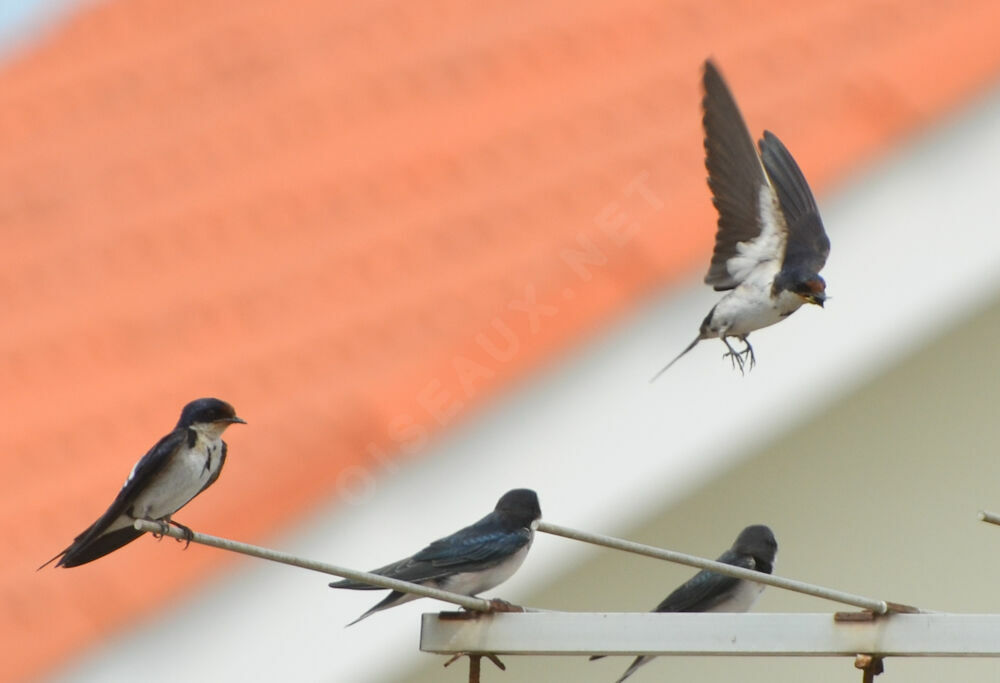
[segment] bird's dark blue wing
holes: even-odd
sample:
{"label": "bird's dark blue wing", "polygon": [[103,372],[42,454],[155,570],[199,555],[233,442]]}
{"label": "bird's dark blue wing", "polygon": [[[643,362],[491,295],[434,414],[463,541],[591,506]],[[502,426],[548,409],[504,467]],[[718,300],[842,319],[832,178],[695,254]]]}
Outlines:
{"label": "bird's dark blue wing", "polygon": [[[669,594],[653,611],[660,612],[702,612],[710,609],[727,598],[738,585],[739,579],[718,574],[707,570],[703,570]],[[719,561],[729,565],[751,569],[755,568],[753,558],[745,555],[738,555],[729,550],[717,559]]]}
{"label": "bird's dark blue wing", "polygon": [[96,558],[138,537],[141,532],[119,534],[121,542],[97,554],[92,547],[113,522],[129,510],[139,492],[161,471],[168,460],[171,453],[183,444],[190,430],[186,429],[176,429],[156,443],[136,464],[115,499],[106,511],[89,527],[78,535],[70,546],[53,558],[49,562],[61,557],[62,566],[74,566]]}
{"label": "bird's dark blue wing", "polygon": [[[504,529],[496,521],[494,512],[478,522],[451,535],[435,541],[411,557],[375,570],[376,574],[413,582],[422,582],[462,573],[486,570],[502,562],[531,542],[532,532],[529,528]],[[374,586],[350,580],[345,580],[329,584],[333,587],[366,590],[378,590]]]}
{"label": "bird's dark blue wing", "polygon": [[531,539],[531,532],[526,527],[512,531],[497,529],[492,530],[472,529],[459,532],[445,539],[436,541],[415,555],[413,559],[418,562],[427,562],[436,567],[448,568],[454,571],[473,571],[490,567],[503,561],[529,543]]}
{"label": "bird's dark blue wing", "polygon": [[467,572],[483,571],[499,564],[527,545],[531,539],[531,530],[524,528],[513,531],[498,530],[476,533],[459,533],[435,542],[409,559],[395,566],[391,575],[402,580],[417,582],[436,579]]}
{"label": "bird's dark blue wing", "polygon": [[767,185],[765,171],[739,109],[721,74],[711,61],[706,61],[703,80],[704,96],[702,100],[705,159],[709,185],[718,214],[718,226],[711,264],[704,281],[718,290],[735,288],[746,274],[734,271],[730,259],[740,254],[738,244],[752,242],[761,235],[763,228],[760,212],[761,189]]}
{"label": "bird's dark blue wing", "polygon": [[818,274],[825,264],[830,250],[830,243],[823,226],[814,196],[798,165],[782,142],[772,132],[766,131],[759,143],[762,162],[778,198],[787,228],[787,235],[783,268],[794,268],[807,275]]}
{"label": "bird's dark blue wing", "polygon": [[164,468],[173,452],[183,445],[185,440],[194,433],[186,429],[176,429],[161,439],[137,462],[125,483],[109,508],[94,524],[89,531],[97,535],[122,514],[128,512],[136,497]]}

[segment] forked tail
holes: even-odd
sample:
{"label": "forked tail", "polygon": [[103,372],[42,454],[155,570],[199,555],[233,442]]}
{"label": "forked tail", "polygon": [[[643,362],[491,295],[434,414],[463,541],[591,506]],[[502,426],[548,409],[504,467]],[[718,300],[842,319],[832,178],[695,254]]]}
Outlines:
{"label": "forked tail", "polygon": [[650,383],[654,382],[683,356],[691,350],[702,340],[702,336],[699,334],[686,348],[650,379]]}

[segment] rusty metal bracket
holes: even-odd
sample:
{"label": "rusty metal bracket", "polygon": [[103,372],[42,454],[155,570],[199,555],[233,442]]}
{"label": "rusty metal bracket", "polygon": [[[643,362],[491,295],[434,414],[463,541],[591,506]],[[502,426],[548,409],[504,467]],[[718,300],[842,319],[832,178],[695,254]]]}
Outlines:
{"label": "rusty metal bracket", "polygon": [[505,613],[518,612],[522,613],[528,611],[523,607],[498,598],[489,599],[489,613],[494,613],[498,612]]}
{"label": "rusty metal bracket", "polygon": [[445,662],[444,667],[447,667],[462,657],[469,656],[469,683],[480,683],[481,669],[481,660],[484,656],[493,663],[500,671],[505,671],[506,667],[496,655],[488,653],[458,653]]}
{"label": "rusty metal bracket", "polygon": [[[888,612],[884,615],[877,614],[869,610],[864,610],[857,612],[836,612],[833,619],[838,623],[865,622],[872,622],[879,618],[885,618],[893,613],[902,614],[912,614],[921,613],[918,608],[900,603],[887,602]],[[878,655],[866,654],[857,654],[854,663],[855,668],[862,670],[863,674],[862,683],[874,683],[874,678],[884,672],[884,658]]]}
{"label": "rusty metal bracket", "polygon": [[854,663],[855,668],[862,670],[863,674],[862,683],[874,683],[874,677],[883,673],[884,669],[883,658],[879,656],[864,654],[857,654]]}
{"label": "rusty metal bracket", "polygon": [[[481,618],[486,614],[493,613],[522,613],[527,610],[523,607],[498,598],[489,599],[489,612],[458,611],[440,612],[439,619],[447,621],[454,621],[475,620]],[[506,667],[497,655],[491,653],[469,652],[457,653],[444,663],[444,667],[447,667],[462,657],[469,657],[469,683],[480,683],[481,677],[481,661],[484,656],[502,671],[506,671]]]}
{"label": "rusty metal bracket", "polygon": [[839,623],[850,622],[868,622],[873,621],[878,618],[883,618],[893,614],[918,614],[922,612],[919,608],[901,603],[886,601],[888,611],[884,614],[879,614],[867,609],[855,612],[851,611],[834,612],[834,620]]}
{"label": "rusty metal bracket", "polygon": [[494,598],[487,601],[489,609],[485,611],[443,611],[438,614],[438,618],[444,621],[452,621],[475,620],[492,613],[523,613],[528,611],[525,607],[517,605],[498,598]]}

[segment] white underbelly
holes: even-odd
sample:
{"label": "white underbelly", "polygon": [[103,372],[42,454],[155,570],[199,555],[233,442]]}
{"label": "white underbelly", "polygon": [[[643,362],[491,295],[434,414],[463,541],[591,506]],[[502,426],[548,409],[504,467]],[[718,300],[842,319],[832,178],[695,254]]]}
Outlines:
{"label": "white underbelly", "polygon": [[465,595],[477,595],[482,592],[492,589],[507,580],[514,574],[524,561],[530,547],[530,543],[503,562],[487,570],[480,572],[456,574],[443,583],[441,587],[450,591]]}
{"label": "white underbelly", "polygon": [[764,585],[759,583],[741,580],[737,588],[728,599],[707,610],[711,612],[745,612],[750,610],[760,597],[765,587]]}
{"label": "white underbelly", "polygon": [[198,494],[221,465],[221,446],[219,442],[208,448],[197,448],[185,451],[180,457],[175,457],[159,475],[145,489],[135,500],[131,508],[133,517],[149,519],[160,519],[176,512]]}
{"label": "white underbelly", "polygon": [[770,297],[770,285],[760,288],[748,282],[742,284],[721,299],[714,309],[706,331],[706,337],[731,336],[742,337],[754,331],[777,323],[801,307],[805,300],[797,295],[784,291],[776,298]]}

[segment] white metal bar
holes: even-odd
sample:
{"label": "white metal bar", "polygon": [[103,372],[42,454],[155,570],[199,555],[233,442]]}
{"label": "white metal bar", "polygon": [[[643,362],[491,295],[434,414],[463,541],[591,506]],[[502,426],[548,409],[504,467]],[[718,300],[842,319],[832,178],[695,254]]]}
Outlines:
{"label": "white metal bar", "polygon": [[[605,535],[586,532],[542,521],[538,521],[537,530],[554,535],[628,552],[708,570],[724,575],[749,580],[783,589],[801,593],[869,610],[877,614],[886,614],[890,608],[887,602],[816,585],[733,566],[707,559],[655,547]],[[912,607],[905,611],[914,611]]]}
{"label": "white metal bar", "polygon": [[979,520],[997,525],[1000,525],[1000,515],[995,513],[983,510],[979,512]]}
{"label": "white metal bar", "polygon": [[537,613],[473,615],[423,614],[420,647],[422,651],[446,654],[463,652],[520,655],[623,655],[852,656],[861,653],[883,656],[1000,657],[1000,615],[931,613],[886,615],[863,621],[836,621],[832,614],[651,613],[550,613]]}
{"label": "white metal bar", "polygon": [[[194,532],[190,542],[239,553],[275,562],[354,580],[381,587],[436,599],[476,611],[488,611],[492,609],[490,601],[437,589],[361,571],[298,557],[278,551],[205,534]],[[165,535],[182,540],[187,540],[182,530],[172,525],[165,530],[159,523],[136,519],[134,526],[137,530]]]}

